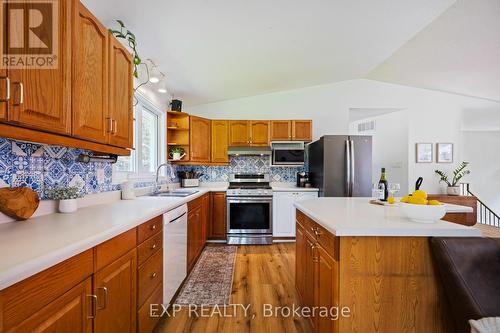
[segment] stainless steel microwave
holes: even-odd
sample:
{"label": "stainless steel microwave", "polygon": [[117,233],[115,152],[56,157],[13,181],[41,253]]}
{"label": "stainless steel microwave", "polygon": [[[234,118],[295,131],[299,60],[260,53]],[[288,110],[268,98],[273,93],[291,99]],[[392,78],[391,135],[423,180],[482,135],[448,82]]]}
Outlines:
{"label": "stainless steel microwave", "polygon": [[280,141],[271,143],[272,153],[272,166],[300,166],[304,165],[305,159],[305,149],[304,142],[284,141]]}

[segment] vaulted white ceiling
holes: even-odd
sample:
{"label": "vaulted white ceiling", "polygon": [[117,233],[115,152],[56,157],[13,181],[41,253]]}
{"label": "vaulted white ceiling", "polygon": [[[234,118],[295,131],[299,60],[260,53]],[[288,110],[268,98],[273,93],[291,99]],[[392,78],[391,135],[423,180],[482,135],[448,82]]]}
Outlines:
{"label": "vaulted white ceiling", "polygon": [[[121,19],[136,34],[142,58],[153,58],[167,75],[169,92],[189,105],[193,105],[345,80],[365,77],[393,54],[397,55],[402,46],[449,8],[456,0],[317,0],[313,1],[293,0],[170,0],[166,1],[140,0],[82,0],[107,26],[112,26],[115,19]],[[374,72],[374,78],[387,76],[386,71]]]}
{"label": "vaulted white ceiling", "polygon": [[455,93],[500,101],[500,0],[459,0],[441,16],[413,38],[371,73],[368,78],[394,83]]}

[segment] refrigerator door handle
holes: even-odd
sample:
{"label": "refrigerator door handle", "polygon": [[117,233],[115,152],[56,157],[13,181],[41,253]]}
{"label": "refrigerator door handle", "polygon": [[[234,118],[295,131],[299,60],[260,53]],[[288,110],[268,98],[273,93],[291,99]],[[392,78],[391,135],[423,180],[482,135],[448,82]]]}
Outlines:
{"label": "refrigerator door handle", "polygon": [[346,196],[350,196],[351,190],[350,185],[351,187],[351,154],[350,145],[350,141],[349,139],[345,141],[346,151],[346,155],[345,159],[346,165],[346,177],[345,181],[346,189]]}
{"label": "refrigerator door handle", "polygon": [[354,142],[353,140],[349,140],[350,142],[350,148],[351,160],[350,165],[351,163],[351,169],[350,173],[351,177],[350,182],[351,180],[350,190],[350,194],[351,198],[353,195],[353,191],[355,180],[355,155]]}

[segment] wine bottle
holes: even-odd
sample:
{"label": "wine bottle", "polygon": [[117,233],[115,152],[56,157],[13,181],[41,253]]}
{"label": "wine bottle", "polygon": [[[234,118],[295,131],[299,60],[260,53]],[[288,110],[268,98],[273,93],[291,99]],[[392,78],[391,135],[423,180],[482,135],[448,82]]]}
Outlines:
{"label": "wine bottle", "polygon": [[379,199],[384,202],[387,201],[389,195],[388,186],[388,181],[387,181],[385,168],[382,168],[381,171],[381,176],[379,181],[378,188],[380,191],[380,195]]}

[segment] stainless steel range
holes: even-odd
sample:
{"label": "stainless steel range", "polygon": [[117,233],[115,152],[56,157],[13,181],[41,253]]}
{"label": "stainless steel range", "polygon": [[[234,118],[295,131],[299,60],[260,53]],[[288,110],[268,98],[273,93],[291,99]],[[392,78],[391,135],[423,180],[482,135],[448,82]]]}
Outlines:
{"label": "stainless steel range", "polygon": [[227,244],[272,244],[272,189],[269,184],[269,174],[230,174],[230,185],[227,192]]}

